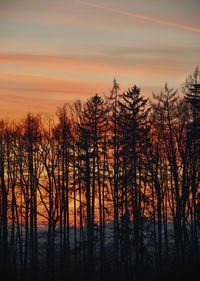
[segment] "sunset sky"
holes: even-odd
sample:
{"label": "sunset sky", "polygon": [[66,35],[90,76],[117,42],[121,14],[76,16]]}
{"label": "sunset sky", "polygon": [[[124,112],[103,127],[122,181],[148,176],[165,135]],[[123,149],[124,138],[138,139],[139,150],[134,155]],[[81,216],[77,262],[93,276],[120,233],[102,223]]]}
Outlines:
{"label": "sunset sky", "polygon": [[90,0],[86,1],[72,0],[0,0],[0,116],[12,118],[22,116],[28,111],[37,112],[55,112],[58,105],[80,98],[84,100],[97,92],[101,94],[106,94],[112,86],[112,81],[115,76],[121,86],[122,90],[134,84],[140,86],[144,95],[149,96],[152,91],[159,91],[167,81],[170,87],[180,88],[186,77],[200,62],[200,0]]}

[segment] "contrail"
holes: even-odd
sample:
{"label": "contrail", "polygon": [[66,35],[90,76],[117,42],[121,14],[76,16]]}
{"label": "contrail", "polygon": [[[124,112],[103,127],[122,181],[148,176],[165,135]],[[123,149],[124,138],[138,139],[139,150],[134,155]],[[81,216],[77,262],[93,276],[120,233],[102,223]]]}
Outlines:
{"label": "contrail", "polygon": [[117,9],[104,6],[96,4],[91,3],[86,1],[78,0],[73,0],[76,2],[80,3],[80,4],[92,7],[101,9],[115,13],[127,16],[136,18],[142,20],[155,23],[158,24],[166,25],[177,28],[187,30],[187,31],[200,32],[200,28],[193,27],[185,25],[175,23],[162,20],[155,18],[147,17],[145,16],[132,13]]}

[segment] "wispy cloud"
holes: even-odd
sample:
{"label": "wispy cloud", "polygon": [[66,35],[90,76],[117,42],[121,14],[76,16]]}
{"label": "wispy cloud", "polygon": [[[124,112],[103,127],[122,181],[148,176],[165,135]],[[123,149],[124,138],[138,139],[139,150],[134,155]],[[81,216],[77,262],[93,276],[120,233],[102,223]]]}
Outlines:
{"label": "wispy cloud", "polygon": [[[188,68],[188,64],[193,64],[194,60],[189,63],[187,59],[188,52],[185,52],[186,59],[183,59],[183,55],[179,57],[176,51],[174,57],[166,52],[162,53],[162,50],[157,49],[155,52],[148,52],[148,50],[140,49],[142,50],[125,48],[119,49],[115,48],[110,50],[112,57],[109,53],[100,55],[88,56],[65,56],[37,54],[28,54],[0,53],[0,58],[1,64],[12,69],[12,67],[20,67],[24,72],[24,68],[28,70],[39,73],[40,70],[46,71],[51,69],[53,74],[56,71],[67,71],[71,79],[73,74],[81,80],[84,74],[88,74],[88,80],[92,81],[95,74],[99,77],[99,75],[108,76],[116,75],[130,77],[134,76],[149,77],[171,76]],[[126,56],[122,54],[128,54]]]}
{"label": "wispy cloud", "polygon": [[73,0],[76,2],[80,3],[80,4],[96,8],[101,9],[108,11],[126,16],[137,18],[137,19],[145,21],[150,22],[157,24],[165,25],[181,29],[194,32],[200,32],[200,28],[190,26],[176,23],[155,18],[145,16],[129,12],[118,9],[112,8],[105,6],[100,5],[85,1],[79,0]]}
{"label": "wispy cloud", "polygon": [[4,73],[0,72],[0,98],[1,102],[0,107],[0,118],[5,117],[16,117],[22,116],[28,112],[44,112],[55,113],[57,106],[64,104],[64,102],[72,102],[79,97],[82,101],[95,94],[95,93],[98,88],[99,93],[103,93],[105,89],[109,89],[113,83],[99,83],[95,81],[87,81],[64,79],[59,79],[47,77],[43,76],[11,73]]}

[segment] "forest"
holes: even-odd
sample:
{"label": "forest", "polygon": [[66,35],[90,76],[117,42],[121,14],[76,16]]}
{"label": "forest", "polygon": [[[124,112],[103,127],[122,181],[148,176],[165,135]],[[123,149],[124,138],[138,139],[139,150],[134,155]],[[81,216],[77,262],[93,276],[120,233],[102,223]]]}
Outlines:
{"label": "forest", "polygon": [[199,271],[200,257],[200,71],[198,67],[186,79],[180,91],[166,85],[160,93],[153,93],[149,99],[145,98],[140,88],[134,85],[123,93],[115,78],[109,95],[103,97],[96,93],[85,102],[78,100],[72,104],[58,107],[55,118],[47,118],[40,114],[28,113],[23,119],[10,121],[0,120],[0,280],[78,280],[98,281],[145,280],[195,280],[195,272]]}

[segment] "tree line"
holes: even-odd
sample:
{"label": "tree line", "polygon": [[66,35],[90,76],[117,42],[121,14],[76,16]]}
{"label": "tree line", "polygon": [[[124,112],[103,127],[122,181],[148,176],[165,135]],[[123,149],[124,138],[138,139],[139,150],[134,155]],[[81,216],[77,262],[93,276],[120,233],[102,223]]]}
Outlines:
{"label": "tree line", "polygon": [[187,77],[180,96],[177,90],[168,88],[167,83],[161,92],[153,95],[149,100],[142,95],[140,89],[135,85],[123,93],[115,79],[109,96],[102,97],[97,94],[90,98],[83,104],[79,99],[72,105],[59,107],[57,111],[57,122],[50,119],[44,121],[42,115],[29,113],[24,119],[17,122],[0,121],[0,262],[1,276],[5,275],[12,278],[36,279],[45,274],[42,269],[45,264],[49,280],[72,280],[83,280],[84,276],[88,280],[141,280],[153,269],[160,273],[170,269],[176,268],[175,272],[184,267],[198,267],[200,250],[200,119],[200,72],[198,68]]}

